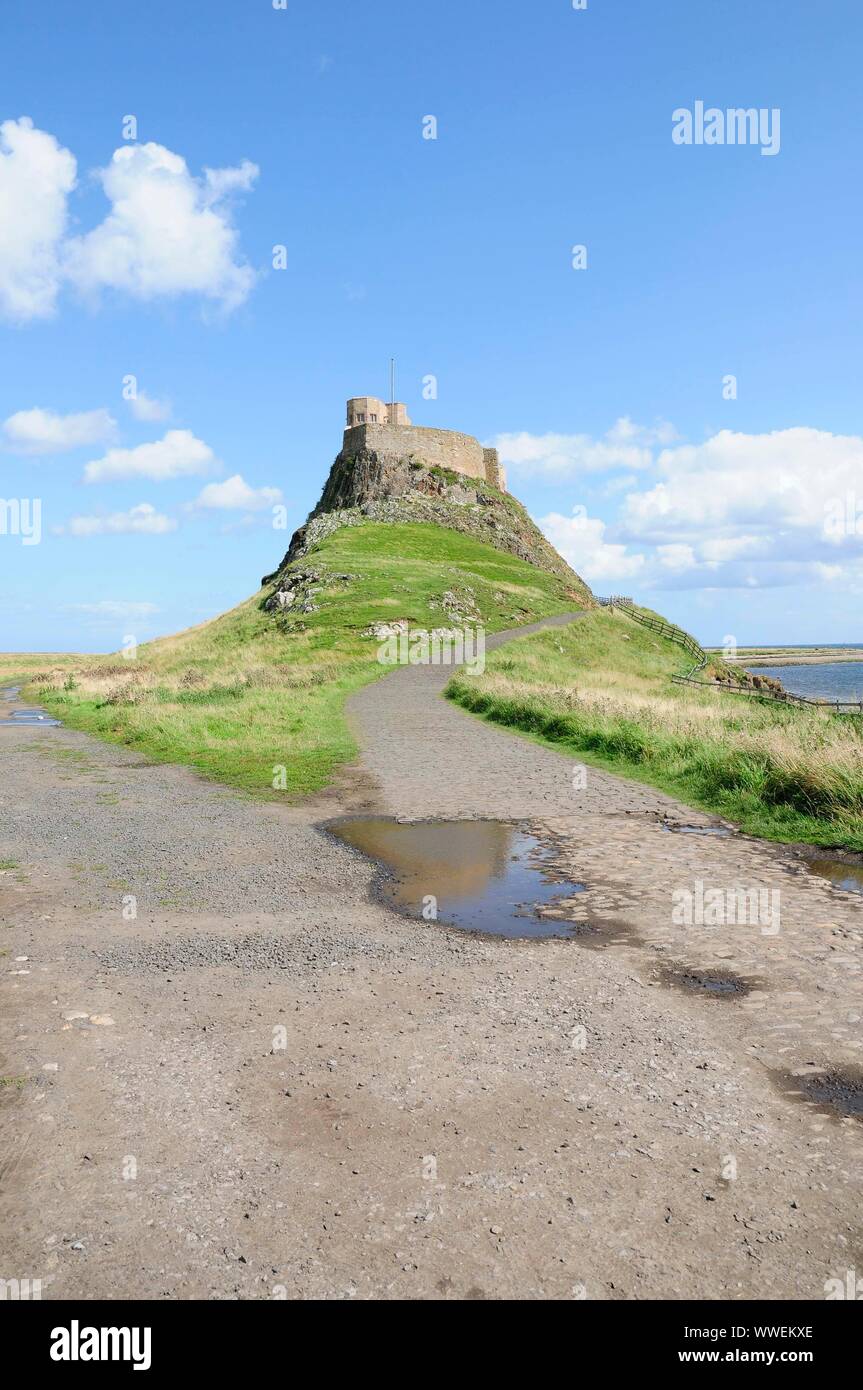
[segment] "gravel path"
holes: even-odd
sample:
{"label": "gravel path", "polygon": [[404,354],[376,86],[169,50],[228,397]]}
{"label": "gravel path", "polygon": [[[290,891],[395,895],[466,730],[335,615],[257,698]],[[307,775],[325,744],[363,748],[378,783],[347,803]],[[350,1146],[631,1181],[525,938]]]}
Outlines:
{"label": "gravel path", "polygon": [[[600,772],[592,772],[584,790],[573,789],[573,760],[469,716],[450,701],[437,698],[453,674],[453,667],[407,666],[352,696],[347,707],[363,753],[363,766],[378,786],[382,803],[391,814],[408,819],[439,818],[520,818],[542,815],[663,813],[679,814],[680,805],[660,793]],[[578,620],[579,614],[568,614],[493,635],[486,640],[489,652],[508,641],[545,628],[566,625]]]}
{"label": "gravel path", "polygon": [[[863,1264],[860,1222],[861,1126],[788,1095],[820,1068],[851,1073],[860,1059],[861,903],[808,873],[798,857],[751,840],[674,833],[668,826],[709,821],[648,790],[590,771],[585,793],[573,793],[570,760],[473,719],[437,696],[446,672],[408,668],[363,691],[351,704],[365,759],[338,791],[302,807],[261,806],[179,768],[160,766],[66,729],[0,727],[0,1277],[42,1278],[43,1297],[262,1298],[819,1298],[825,1282]],[[490,941],[393,915],[374,898],[375,867],[317,828],[363,801],[399,816],[522,816],[556,847],[566,874],[587,884],[578,909],[598,931],[577,941]],[[672,921],[671,893],[697,882],[758,885],[781,892],[782,929],[679,927]],[[742,981],[742,993],[715,999],[674,983],[677,974],[714,970]]]}

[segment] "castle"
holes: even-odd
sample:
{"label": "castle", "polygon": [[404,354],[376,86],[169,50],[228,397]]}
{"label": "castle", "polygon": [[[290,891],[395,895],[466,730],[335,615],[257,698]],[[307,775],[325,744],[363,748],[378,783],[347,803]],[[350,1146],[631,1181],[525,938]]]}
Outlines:
{"label": "castle", "polygon": [[345,457],[371,450],[380,456],[413,457],[426,465],[441,467],[466,476],[483,480],[501,491],[506,491],[506,478],[495,449],[483,447],[476,438],[461,432],[415,426],[410,422],[405,404],[398,402],[386,403],[373,396],[350,398],[347,403],[347,426],[345,430],[342,453]]}

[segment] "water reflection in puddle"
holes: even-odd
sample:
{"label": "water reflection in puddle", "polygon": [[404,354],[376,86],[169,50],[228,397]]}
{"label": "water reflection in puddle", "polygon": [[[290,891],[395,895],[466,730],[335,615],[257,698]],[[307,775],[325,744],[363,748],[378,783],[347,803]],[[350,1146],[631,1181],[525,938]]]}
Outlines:
{"label": "water reflection in puddle", "polygon": [[508,938],[571,937],[591,931],[585,924],[568,921],[559,902],[584,891],[584,885],[563,880],[555,874],[553,851],[534,836],[513,825],[495,821],[468,821],[401,823],[388,818],[357,818],[328,824],[327,829],[346,844],[388,867],[391,876],[382,884],[381,894],[402,912],[421,920],[429,910],[429,898],[436,898],[437,920],[446,925]]}
{"label": "water reflection in puddle", "polygon": [[10,718],[0,719],[0,726],[7,726],[18,727],[35,725],[53,727],[60,726],[60,721],[54,718],[42,709],[27,709],[25,710],[13,710]]}
{"label": "water reflection in puddle", "polygon": [[863,895],[863,864],[853,864],[840,859],[820,856],[806,859],[807,866],[812,873],[828,880],[836,887],[845,891]]}
{"label": "water reflection in puddle", "polygon": [[[17,727],[35,725],[54,727],[60,726],[60,721],[51,716],[43,709],[39,707],[12,709],[9,716],[0,718],[0,726],[8,726]],[[0,690],[0,704],[9,703],[18,697],[21,687],[14,686]]]}

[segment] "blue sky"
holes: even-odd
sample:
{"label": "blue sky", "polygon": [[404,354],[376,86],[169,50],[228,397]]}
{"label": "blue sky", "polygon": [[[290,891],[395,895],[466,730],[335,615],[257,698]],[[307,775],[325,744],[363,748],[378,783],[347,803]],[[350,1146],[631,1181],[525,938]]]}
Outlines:
{"label": "blue sky", "polygon": [[[598,593],[629,592],[711,642],[859,641],[863,567],[863,421],[861,417],[860,104],[863,16],[856,0],[730,0],[709,7],[686,0],[592,0],[579,12],[569,0],[439,0],[433,5],[347,0],[209,0],[196,5],[6,0],[0,16],[0,339],[0,499],[41,502],[41,542],[0,533],[0,650],[105,650],[197,623],[249,596],[315,502],[340,442],[347,396],[386,393],[389,355],[398,357],[398,393],[418,423],[465,430],[501,448],[513,491]],[[781,112],[779,152],[753,144],[675,144],[672,113],[696,105]],[[272,504],[286,506],[288,531],[273,528]],[[573,246],[587,247],[587,268],[573,268]],[[287,247],[287,269],[272,268],[276,245]],[[426,376],[437,377],[437,400],[422,398]],[[123,399],[127,377],[136,377],[138,402]],[[426,116],[437,118],[437,139],[422,138]]]}

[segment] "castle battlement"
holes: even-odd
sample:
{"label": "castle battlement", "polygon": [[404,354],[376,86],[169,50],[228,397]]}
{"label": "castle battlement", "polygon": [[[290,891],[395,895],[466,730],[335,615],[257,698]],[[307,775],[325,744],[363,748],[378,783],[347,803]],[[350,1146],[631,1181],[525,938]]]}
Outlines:
{"label": "castle battlement", "polygon": [[375,397],[350,398],[347,403],[347,426],[345,430],[342,453],[348,456],[366,451],[397,458],[411,457],[426,465],[440,467],[486,482],[502,491],[506,490],[505,476],[495,449],[484,447],[478,439],[461,432],[423,427],[411,424],[404,403],[388,404]]}

